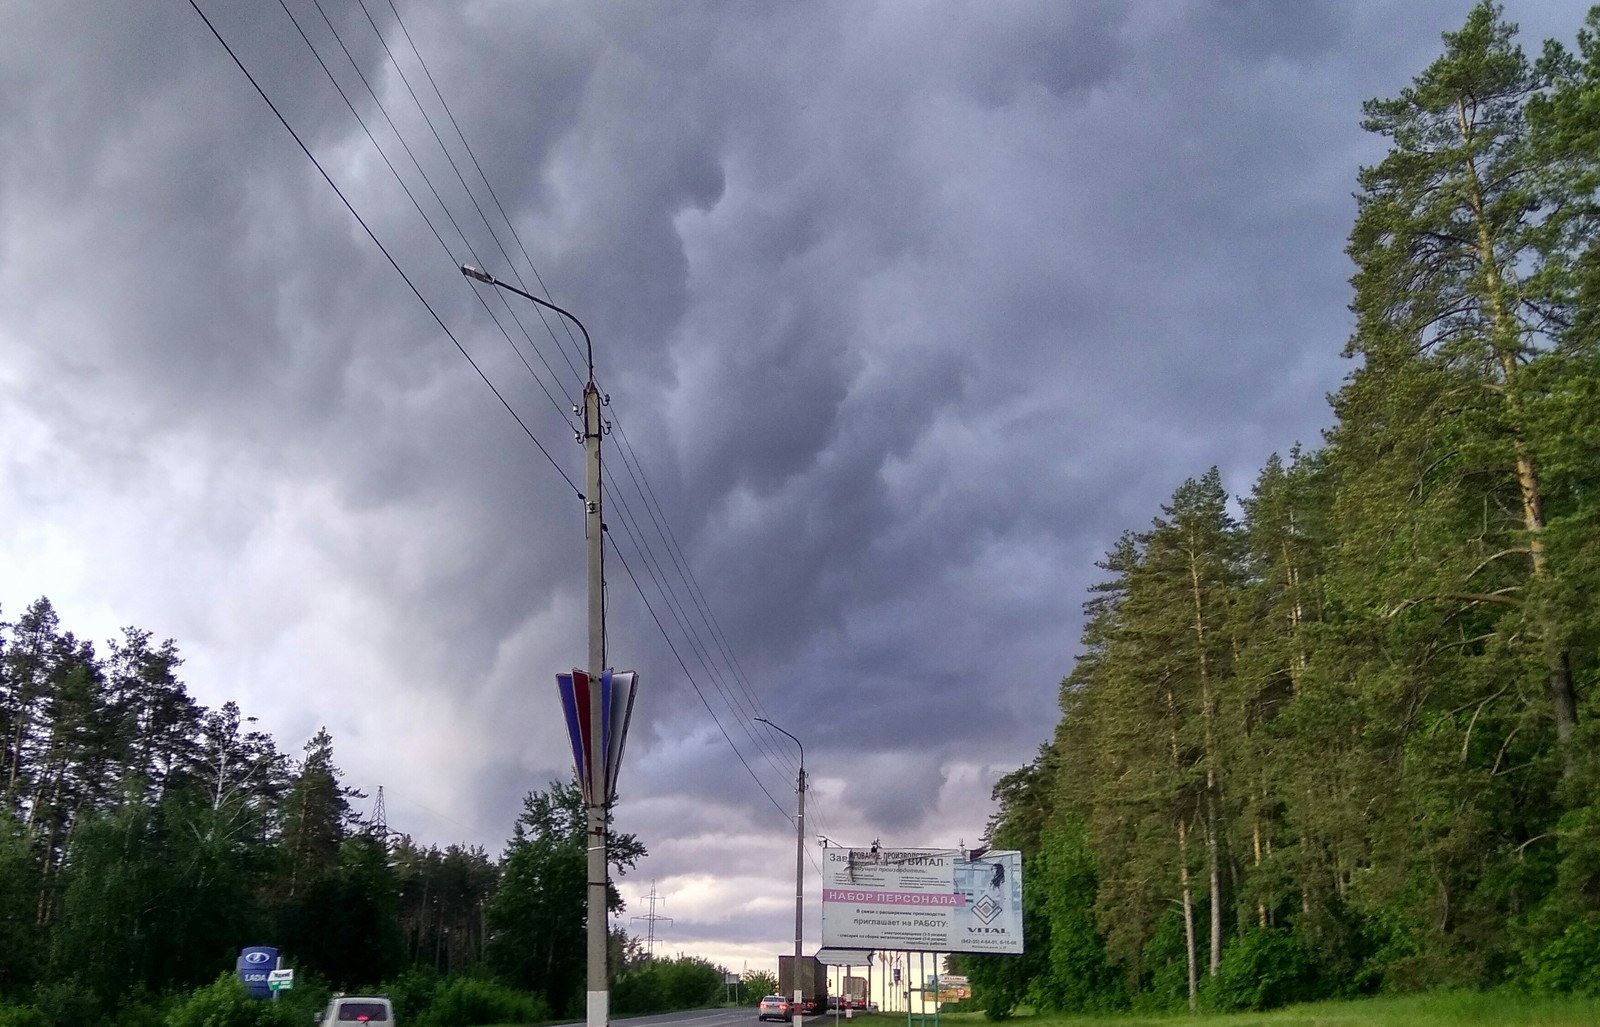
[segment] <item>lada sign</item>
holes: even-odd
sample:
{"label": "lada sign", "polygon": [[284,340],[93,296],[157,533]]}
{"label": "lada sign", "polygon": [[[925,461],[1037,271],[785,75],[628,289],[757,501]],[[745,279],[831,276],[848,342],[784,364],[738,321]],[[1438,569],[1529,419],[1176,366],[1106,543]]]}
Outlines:
{"label": "lada sign", "polygon": [[237,974],[251,997],[270,998],[269,975],[277,966],[278,952],[277,948],[266,946],[247,946],[241,950],[236,962]]}

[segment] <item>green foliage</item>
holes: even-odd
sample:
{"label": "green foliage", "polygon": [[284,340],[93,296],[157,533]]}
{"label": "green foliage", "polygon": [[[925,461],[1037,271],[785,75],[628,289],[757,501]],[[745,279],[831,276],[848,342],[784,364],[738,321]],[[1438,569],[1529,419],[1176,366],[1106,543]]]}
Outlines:
{"label": "green foliage", "polygon": [[1600,996],[1600,916],[1591,916],[1569,924],[1561,934],[1542,947],[1531,959],[1526,981],[1534,991],[1547,994],[1571,993],[1590,996]]}
{"label": "green foliage", "polygon": [[1137,1013],[1167,1013],[1187,1008],[1188,994],[1184,923],[1180,910],[1171,910],[1159,920],[1155,930],[1144,946],[1141,963],[1145,970],[1137,992],[1131,998],[1131,1008]]}
{"label": "green foliage", "polygon": [[284,906],[279,918],[279,934],[286,948],[340,989],[363,987],[399,972],[403,958],[397,899],[399,888],[383,847],[368,836],[357,836],[342,843],[338,864],[333,873],[315,880]]}
{"label": "green foliage", "polygon": [[36,910],[40,883],[36,865],[28,846],[22,826],[8,810],[0,807],[0,996],[22,994],[34,983],[44,963],[47,934],[37,925]]}
{"label": "green foliage", "polygon": [[444,979],[430,967],[423,966],[412,968],[390,980],[385,981],[379,991],[389,997],[393,1006],[397,1022],[404,1024],[421,1023]]}
{"label": "green foliage", "polygon": [[51,1022],[35,1007],[28,1005],[0,1005],[0,1027],[52,1027]]}
{"label": "green foliage", "polygon": [[741,987],[746,1000],[752,1002],[759,1002],[761,998],[774,993],[778,985],[776,974],[763,970],[746,970],[741,980]]}
{"label": "green foliage", "polygon": [[176,1004],[167,1016],[166,1027],[300,1027],[301,1021],[290,1006],[250,997],[235,973],[228,972],[221,975],[211,984],[198,989],[186,999]]}
{"label": "green foliage", "polygon": [[[722,1003],[724,995],[724,970],[696,956],[670,959],[649,959],[617,976],[613,983],[612,1004],[617,1013],[639,1014],[699,1008]],[[762,992],[755,1001],[769,992]]]}
{"label": "green foliage", "polygon": [[690,1009],[719,1003],[724,989],[724,970],[704,959],[688,955],[672,959],[651,961],[658,969],[663,979],[663,994],[671,1009]]}
{"label": "green foliage", "polygon": [[[454,978],[440,984],[426,1010],[416,1022],[422,1027],[474,1027],[491,1024],[531,1024],[551,1019],[550,1009],[542,998],[487,981],[470,978]],[[405,1023],[397,1009],[396,1016],[398,1022]]]}
{"label": "green foliage", "polygon": [[641,1015],[666,1011],[669,1007],[665,994],[662,976],[647,962],[615,977],[612,982],[611,1001],[614,1011],[620,1015]]}
{"label": "green foliage", "polygon": [[1308,956],[1293,935],[1286,931],[1267,929],[1248,932],[1226,951],[1216,976],[1208,981],[1203,994],[1208,1007],[1221,1011],[1260,1010],[1311,1000],[1317,997],[1316,972]]}
{"label": "green foliage", "polygon": [[[585,814],[581,791],[573,780],[527,796],[502,863],[500,885],[485,913],[491,934],[487,947],[487,961],[505,984],[541,995],[557,1016],[574,1015],[580,1004],[585,964],[586,881]],[[620,875],[645,855],[645,849],[632,834],[613,832],[607,854],[614,872]],[[612,887],[608,898],[612,910],[621,909],[621,898]]]}
{"label": "green foliage", "polygon": [[34,991],[33,1004],[52,1027],[67,1027],[71,1025],[87,1025],[91,1027],[109,1022],[107,1005],[96,991],[76,978],[72,978],[42,985]]}
{"label": "green foliage", "polygon": [[1024,866],[1043,901],[1043,913],[1048,922],[1048,973],[1030,983],[1027,999],[1037,1008],[1071,1012],[1107,1012],[1127,1005],[1119,974],[1111,964],[1093,911],[1098,887],[1098,869],[1086,824],[1069,814],[1060,816],[1040,833],[1040,851]]}

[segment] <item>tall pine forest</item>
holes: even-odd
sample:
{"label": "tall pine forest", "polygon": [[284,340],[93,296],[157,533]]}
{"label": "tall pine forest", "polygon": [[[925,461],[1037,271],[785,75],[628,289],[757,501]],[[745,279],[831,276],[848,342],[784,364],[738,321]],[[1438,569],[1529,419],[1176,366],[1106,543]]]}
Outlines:
{"label": "tall pine forest", "polygon": [[1365,103],[1363,125],[1388,145],[1382,161],[1360,170],[1348,254],[1353,263],[1349,373],[1331,400],[1334,419],[1320,449],[1290,449],[1232,496],[1214,468],[1180,484],[1149,524],[1114,541],[1086,607],[1079,656],[1060,688],[1061,721],[1035,761],[999,781],[988,841],[1025,852],[1027,956],[962,960],[991,1016],[1025,1005],[1044,1010],[1261,1008],[1303,999],[1449,987],[1520,986],[1536,991],[1600,991],[1600,383],[1600,7],[1566,47],[1550,41],[1530,59],[1500,7],[1484,3],[1443,40],[1443,53],[1394,97]]}
{"label": "tall pine forest", "polygon": [[[64,627],[51,601],[41,598],[0,628],[0,1023],[128,1023],[231,971],[242,945],[273,944],[296,971],[296,1002],[313,1006],[333,990],[381,988],[393,993],[412,1022],[435,1000],[522,1011],[522,1021],[580,1014],[583,989],[586,854],[581,792],[571,780],[529,794],[498,860],[473,845],[421,846],[383,822],[374,799],[343,784],[330,734],[320,729],[297,754],[286,753],[231,701],[211,710],[194,700],[178,676],[183,661],[173,640],[157,644],[146,630],[128,627],[102,651]],[[617,929],[612,938],[617,1006],[622,1012],[655,1011],[722,996],[723,974],[702,960],[648,961],[639,942]],[[610,856],[614,877],[635,866],[646,852],[633,834],[614,834]],[[610,906],[623,908],[614,886]]]}

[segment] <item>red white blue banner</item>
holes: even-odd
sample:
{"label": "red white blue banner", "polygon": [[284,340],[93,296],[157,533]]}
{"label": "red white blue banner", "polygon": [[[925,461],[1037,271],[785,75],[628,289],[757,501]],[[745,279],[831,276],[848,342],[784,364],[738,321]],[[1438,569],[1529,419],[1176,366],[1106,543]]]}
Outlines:
{"label": "red white blue banner", "polygon": [[[570,674],[557,674],[558,686],[579,782],[586,804],[609,804],[615,800],[617,781],[637,687],[637,673],[629,671],[604,671],[597,682],[584,671],[575,668]],[[592,708],[594,702],[600,702],[602,733],[599,743],[603,757],[604,778],[598,797],[591,784],[592,755],[594,751]]]}

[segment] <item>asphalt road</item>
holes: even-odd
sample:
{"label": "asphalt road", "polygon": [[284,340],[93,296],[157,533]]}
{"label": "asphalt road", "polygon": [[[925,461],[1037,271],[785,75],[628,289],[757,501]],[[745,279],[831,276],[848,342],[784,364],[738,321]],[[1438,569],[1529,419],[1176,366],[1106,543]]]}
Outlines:
{"label": "asphalt road", "polygon": [[[651,1027],[657,1025],[676,1027],[758,1027],[756,1007],[752,1006],[747,1008],[719,1009],[675,1012],[636,1017],[618,1018],[613,1016],[611,1024],[632,1027]],[[833,1027],[836,1018],[830,1014],[804,1017],[806,1026]],[[773,1027],[784,1027],[781,1023],[774,1021],[766,1021]],[[841,1027],[847,1022],[842,1015],[837,1019]]]}
{"label": "asphalt road", "polygon": [[757,1023],[755,1006],[747,1008],[715,1009],[672,1012],[634,1017],[611,1017],[611,1025],[627,1025],[631,1027],[651,1027],[655,1025],[670,1025],[674,1027],[756,1027]]}

